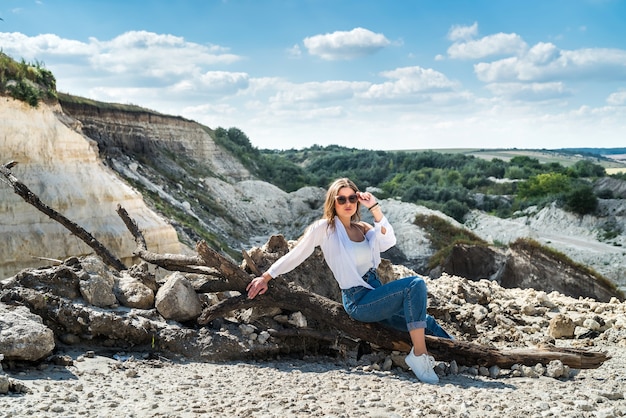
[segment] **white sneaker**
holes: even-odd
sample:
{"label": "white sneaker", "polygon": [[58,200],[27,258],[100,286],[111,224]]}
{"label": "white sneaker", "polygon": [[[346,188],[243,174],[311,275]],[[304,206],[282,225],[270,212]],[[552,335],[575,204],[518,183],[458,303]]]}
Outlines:
{"label": "white sneaker", "polygon": [[439,382],[439,378],[433,369],[435,365],[435,359],[427,354],[423,354],[417,357],[413,352],[412,348],[410,352],[405,358],[405,362],[411,369],[419,380],[425,383],[434,384]]}

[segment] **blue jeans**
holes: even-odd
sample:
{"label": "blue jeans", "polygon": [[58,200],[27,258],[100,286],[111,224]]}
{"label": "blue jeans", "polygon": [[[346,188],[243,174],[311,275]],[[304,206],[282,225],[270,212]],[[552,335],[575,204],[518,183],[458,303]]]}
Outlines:
{"label": "blue jeans", "polygon": [[351,318],[363,322],[377,322],[401,331],[407,331],[415,329],[425,328],[425,334],[446,338],[452,338],[444,329],[439,326],[434,318],[426,313],[427,299],[427,291],[425,281],[420,277],[414,276],[392,281],[384,285],[380,282],[374,268],[363,276],[364,280],[375,289],[370,289],[360,286],[342,290],[342,301],[345,310]]}

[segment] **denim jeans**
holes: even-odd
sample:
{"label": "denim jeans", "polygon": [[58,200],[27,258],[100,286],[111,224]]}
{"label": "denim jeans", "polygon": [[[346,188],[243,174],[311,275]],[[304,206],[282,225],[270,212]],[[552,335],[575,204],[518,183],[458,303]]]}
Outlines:
{"label": "denim jeans", "polygon": [[425,328],[425,334],[446,338],[452,338],[444,329],[439,326],[434,318],[426,313],[427,299],[427,291],[425,281],[418,275],[392,281],[384,285],[380,282],[374,268],[363,276],[364,280],[375,289],[370,289],[360,286],[342,290],[342,300],[345,311],[354,319],[363,322],[377,322],[401,331],[408,331],[414,329]]}

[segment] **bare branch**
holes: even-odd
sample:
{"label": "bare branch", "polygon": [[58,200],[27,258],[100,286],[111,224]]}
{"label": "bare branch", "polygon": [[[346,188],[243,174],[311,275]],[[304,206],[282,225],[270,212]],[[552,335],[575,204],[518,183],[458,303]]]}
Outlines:
{"label": "bare branch", "polygon": [[0,165],[0,172],[9,182],[12,186],[15,192],[27,202],[52,219],[58,222],[94,250],[97,255],[101,257],[106,264],[119,271],[126,270],[125,265],[94,237],[87,231],[50,207],[46,205],[25,185],[21,182],[11,173],[10,168],[17,163],[11,162],[6,165]]}

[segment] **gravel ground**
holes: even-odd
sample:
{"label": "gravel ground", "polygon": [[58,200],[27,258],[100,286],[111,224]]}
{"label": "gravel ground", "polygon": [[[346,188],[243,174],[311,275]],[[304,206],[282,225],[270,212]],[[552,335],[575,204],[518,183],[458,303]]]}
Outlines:
{"label": "gravel ground", "polygon": [[22,385],[31,393],[11,393],[0,396],[0,417],[301,417],[306,416],[329,417],[504,417],[626,417],[626,348],[602,342],[603,346],[593,348],[607,350],[612,357],[598,369],[582,370],[567,379],[559,379],[543,376],[535,378],[506,376],[493,378],[464,373],[442,376],[438,385],[421,384],[410,372],[396,366],[388,371],[377,370],[365,361],[341,360],[319,357],[259,362],[218,364],[187,362],[183,360],[157,359],[141,360],[141,353],[120,353],[113,355],[95,355],[75,349],[65,354],[75,359],[70,366],[45,365],[37,369],[6,372],[9,379]]}

